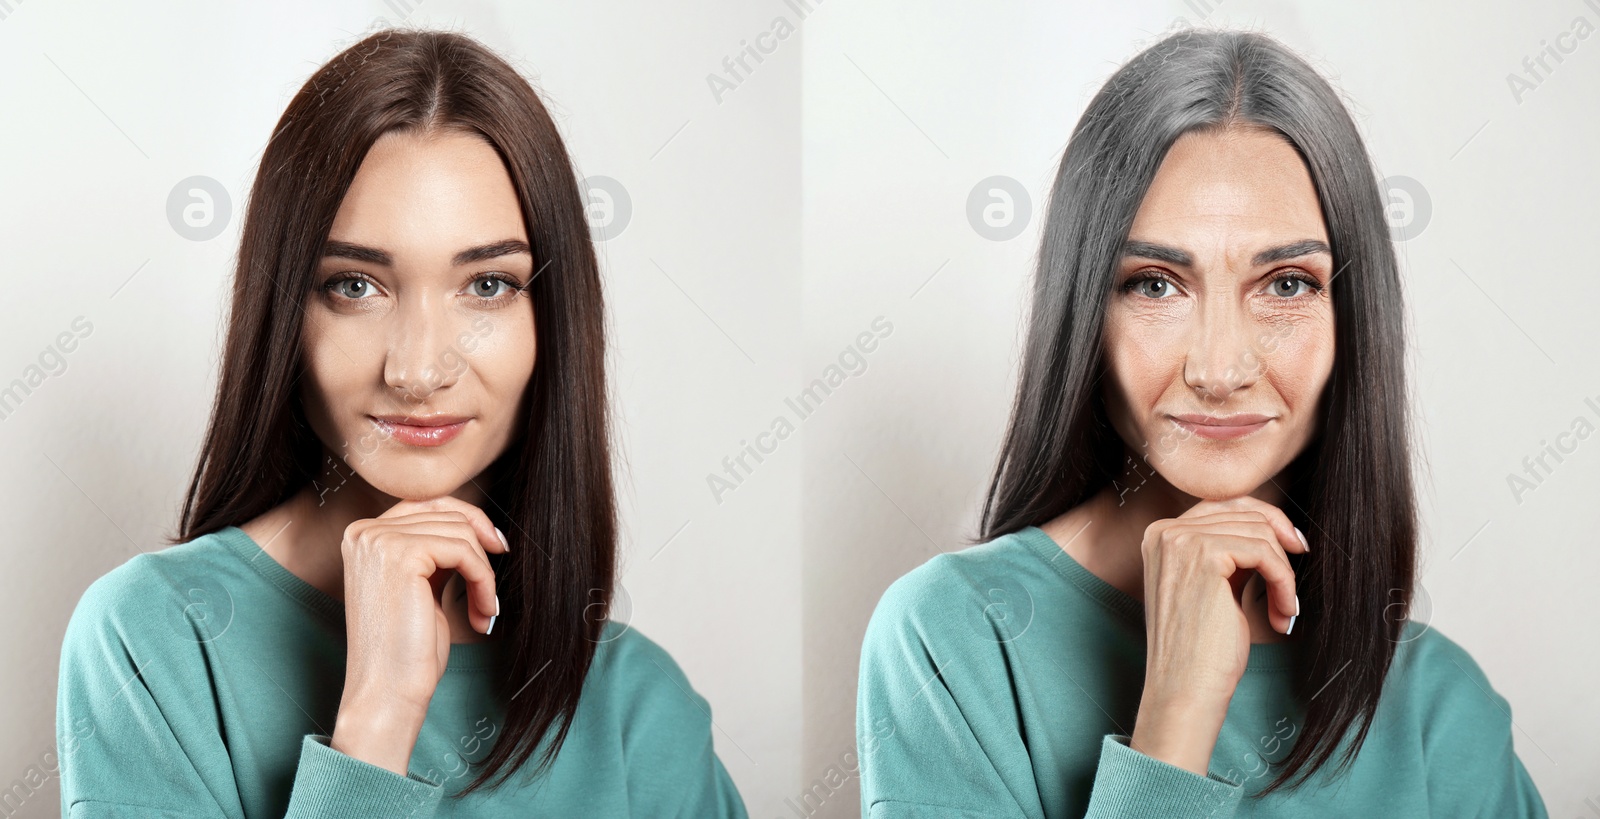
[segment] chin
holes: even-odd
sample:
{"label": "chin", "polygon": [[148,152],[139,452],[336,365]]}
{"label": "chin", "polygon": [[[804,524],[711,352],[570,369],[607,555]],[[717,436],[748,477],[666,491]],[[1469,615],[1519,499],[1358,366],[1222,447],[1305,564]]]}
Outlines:
{"label": "chin", "polygon": [[1229,464],[1207,464],[1190,462],[1182,465],[1165,464],[1160,471],[1163,478],[1177,490],[1201,500],[1222,500],[1250,495],[1264,483],[1269,476],[1259,475],[1253,466],[1247,463],[1236,466]]}
{"label": "chin", "polygon": [[451,495],[466,481],[456,466],[442,459],[436,464],[386,456],[372,459],[357,472],[375,490],[400,500],[425,500]]}

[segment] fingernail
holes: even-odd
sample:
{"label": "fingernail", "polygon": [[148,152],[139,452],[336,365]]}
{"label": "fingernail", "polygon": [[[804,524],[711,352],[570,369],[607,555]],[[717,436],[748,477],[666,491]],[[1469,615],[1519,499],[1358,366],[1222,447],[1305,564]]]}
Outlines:
{"label": "fingernail", "polygon": [[503,546],[509,551],[509,546],[507,538],[499,528],[495,526],[495,531]]}
{"label": "fingernail", "polygon": [[493,629],[497,615],[491,615],[488,625],[484,633],[488,635],[492,634]]}
{"label": "fingernail", "polygon": [[1296,608],[1293,616],[1298,616],[1300,610],[1300,606],[1297,593],[1296,592],[1295,597]]}
{"label": "fingernail", "polygon": [[[500,595],[496,594],[494,597],[494,617],[500,617]],[[1300,614],[1300,598],[1296,597],[1294,600],[1294,614]]]}
{"label": "fingernail", "polygon": [[1295,531],[1301,542],[1308,552],[1309,550],[1309,545],[1307,540],[1303,533],[1295,526]]}
{"label": "fingernail", "polygon": [[1284,633],[1288,635],[1292,634],[1293,629],[1297,615],[1291,615],[1288,625]]}

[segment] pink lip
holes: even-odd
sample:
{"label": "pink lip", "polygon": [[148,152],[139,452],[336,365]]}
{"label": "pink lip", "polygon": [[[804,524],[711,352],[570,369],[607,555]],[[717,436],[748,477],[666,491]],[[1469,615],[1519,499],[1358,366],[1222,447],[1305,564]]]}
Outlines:
{"label": "pink lip", "polygon": [[1203,438],[1224,440],[1240,438],[1251,434],[1263,428],[1273,417],[1263,415],[1243,413],[1230,416],[1220,417],[1195,414],[1187,414],[1170,416],[1177,424],[1193,434]]}
{"label": "pink lip", "polygon": [[471,419],[459,416],[437,415],[424,417],[408,416],[368,416],[392,437],[406,444],[425,447],[441,446],[456,437]]}

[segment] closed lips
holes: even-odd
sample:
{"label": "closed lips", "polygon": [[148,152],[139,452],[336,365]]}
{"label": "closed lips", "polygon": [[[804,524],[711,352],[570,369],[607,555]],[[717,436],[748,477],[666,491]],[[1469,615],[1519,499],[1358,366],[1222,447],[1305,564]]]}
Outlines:
{"label": "closed lips", "polygon": [[376,420],[385,424],[421,427],[431,427],[446,426],[463,422],[470,419],[469,417],[446,415],[426,416],[428,417],[404,416],[371,416]]}
{"label": "closed lips", "polygon": [[1240,414],[1224,417],[1220,417],[1192,414],[1171,416],[1176,420],[1192,424],[1211,426],[1247,426],[1261,423],[1272,420],[1271,416],[1255,414]]}

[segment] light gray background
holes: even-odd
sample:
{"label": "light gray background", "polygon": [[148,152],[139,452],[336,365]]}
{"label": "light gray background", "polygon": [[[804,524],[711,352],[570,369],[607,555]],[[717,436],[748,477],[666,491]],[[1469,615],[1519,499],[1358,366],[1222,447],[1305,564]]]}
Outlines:
{"label": "light gray background", "polygon": [[[94,326],[55,374],[0,422],[0,472],[11,579],[0,606],[9,634],[0,673],[0,790],[50,761],[60,635],[83,587],[172,528],[209,410],[240,212],[265,139],[291,95],[313,70],[378,20],[458,28],[503,51],[545,93],[582,174],[617,178],[633,200],[632,222],[600,246],[610,305],[626,550],[622,576],[634,626],[670,650],[713,709],[717,748],[755,816],[780,816],[853,747],[854,692],[861,633],[883,587],[930,556],[966,545],[1006,420],[1043,200],[1068,134],[1091,94],[1118,65],[1177,24],[1262,28],[1306,55],[1345,92],[1383,175],[1415,178],[1433,201],[1428,223],[1399,245],[1411,320],[1425,545],[1423,617],[1469,650],[1514,709],[1517,749],[1556,817],[1600,813],[1600,702],[1592,588],[1600,569],[1600,439],[1592,436],[1518,503],[1506,478],[1581,417],[1600,427],[1600,375],[1591,238],[1598,220],[1600,32],[1586,38],[1518,102],[1506,82],[1581,16],[1600,28],[1600,0],[1489,6],[1208,2],[974,4],[813,0],[734,2],[515,5],[479,2],[57,4],[15,0],[0,9],[0,237],[8,295],[0,308],[0,385],[18,377],[78,315]],[[894,330],[734,491],[715,499],[706,478],[791,410],[785,405],[881,315]],[[192,174],[216,178],[233,198],[233,220],[211,241],[185,240],[166,221],[167,193]],[[990,241],[968,224],[965,202],[980,179],[1012,177],[1030,196],[1033,213],[1013,240]],[[707,81],[781,17],[797,29],[717,99]],[[60,815],[54,780],[25,799],[18,816]],[[818,816],[859,816],[854,780],[828,796]]]}
{"label": "light gray background", "polygon": [[[1600,572],[1600,430],[1589,437],[1535,490],[1514,501],[1506,477],[1581,416],[1599,430],[1600,402],[1598,266],[1589,248],[1600,220],[1600,31],[1590,35],[1519,105],[1505,78],[1582,15],[1600,30],[1600,9],[1578,0],[1528,3],[1249,2],[932,4],[906,1],[829,4],[806,26],[803,77],[805,373],[818,373],[875,314],[887,315],[896,326],[865,374],[848,382],[807,429],[804,503],[805,784],[819,778],[851,746],[858,642],[885,585],[937,552],[959,549],[973,532],[1009,410],[1040,216],[1065,141],[1089,99],[1118,66],[1178,24],[1264,29],[1303,54],[1345,93],[1383,176],[1404,175],[1420,181],[1432,199],[1431,223],[1399,247],[1410,320],[1424,538],[1420,597],[1431,602],[1431,624],[1469,650],[1513,708],[1516,749],[1555,816],[1600,815],[1600,666],[1593,589]],[[1004,243],[983,239],[968,224],[963,205],[980,179],[1012,176],[1030,193],[1035,215],[1021,236]],[[859,816],[853,781],[819,816]]]}
{"label": "light gray background", "polygon": [[[719,106],[703,80],[724,55],[771,20],[767,8],[726,3],[687,14],[656,4],[502,4],[425,2],[408,7],[383,3],[79,3],[69,7],[29,0],[0,21],[0,145],[0,234],[7,288],[0,328],[0,384],[18,376],[80,314],[94,326],[60,375],[48,379],[0,424],[10,579],[0,609],[10,627],[0,686],[11,706],[0,712],[0,786],[8,786],[51,751],[60,638],[75,602],[90,581],[139,552],[160,547],[159,535],[173,527],[209,412],[243,200],[265,142],[291,96],[317,67],[360,38],[378,16],[419,26],[459,28],[500,50],[544,92],[583,177],[602,174],[621,181],[632,199],[632,222],[599,248],[607,288],[625,549],[620,574],[635,627],[668,649],[712,707],[717,751],[752,807],[773,806],[798,784],[800,738],[800,449],[793,445],[720,507],[706,489],[704,476],[744,433],[770,421],[769,398],[788,389],[800,361],[798,40]],[[167,223],[165,200],[178,181],[197,173],[218,179],[233,197],[235,221],[215,240],[192,243]],[[54,780],[19,815],[59,816]]]}

